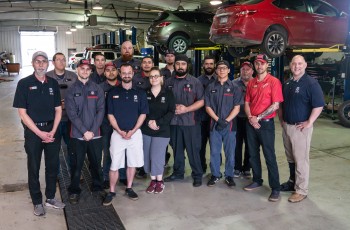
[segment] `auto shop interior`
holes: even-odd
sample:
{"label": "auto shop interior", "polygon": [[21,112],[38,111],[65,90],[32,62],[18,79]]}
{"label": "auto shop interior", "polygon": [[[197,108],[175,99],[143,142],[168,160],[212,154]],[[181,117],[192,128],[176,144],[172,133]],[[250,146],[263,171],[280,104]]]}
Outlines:
{"label": "auto shop interior", "polygon": [[[221,1],[199,0],[150,0],[145,2],[138,0],[39,0],[35,1],[15,0],[0,0],[0,112],[1,116],[0,129],[0,229],[49,229],[53,230],[74,229],[126,229],[130,230],[181,229],[197,230],[212,229],[350,229],[350,140],[350,43],[349,36],[350,0],[235,0]],[[309,192],[302,202],[293,203],[288,201],[292,191],[281,191],[278,202],[269,202],[267,198],[271,192],[264,155],[261,150],[262,178],[264,182],[260,188],[253,191],[243,190],[253,179],[241,175],[234,178],[236,185],[229,188],[221,178],[214,186],[206,186],[211,177],[209,141],[206,150],[207,171],[203,174],[202,185],[197,188],[192,185],[191,168],[186,154],[184,180],[165,183],[164,193],[151,195],[145,191],[150,181],[149,176],[134,179],[133,188],[140,198],[134,202],[125,195],[125,187],[121,182],[116,185],[116,194],[110,206],[103,205],[103,198],[91,190],[92,181],[88,160],[85,161],[80,182],[82,193],[78,204],[70,204],[69,197],[70,172],[66,156],[67,148],[63,140],[59,157],[60,167],[57,182],[56,198],[66,204],[64,209],[45,208],[46,212],[44,216],[33,215],[33,207],[28,184],[27,156],[24,146],[24,127],[13,103],[18,81],[33,73],[32,56],[37,51],[47,52],[49,63],[48,71],[54,69],[52,62],[53,55],[59,51],[66,56],[66,71],[76,71],[80,58],[93,59],[94,55],[88,56],[89,51],[104,52],[107,60],[112,61],[120,56],[121,44],[128,40],[132,42],[135,58],[153,56],[155,66],[165,67],[164,54],[171,49],[177,54],[185,54],[190,60],[190,74],[198,78],[203,72],[202,61],[206,55],[213,55],[217,61],[226,60],[230,65],[230,80],[238,78],[241,64],[246,61],[253,63],[257,55],[263,53],[268,56],[268,72],[284,83],[291,75],[289,64],[293,56],[302,55],[307,63],[306,73],[318,81],[322,89],[325,103],[322,112],[314,123],[309,157],[310,161]],[[290,172],[282,137],[282,128],[277,115],[274,120],[275,126],[275,153],[278,167],[280,184],[288,180]],[[45,189],[45,160],[42,156],[39,180],[43,198]],[[174,156],[169,145],[170,160],[164,167],[164,178],[173,172]],[[221,172],[225,172],[225,164],[221,163]]]}

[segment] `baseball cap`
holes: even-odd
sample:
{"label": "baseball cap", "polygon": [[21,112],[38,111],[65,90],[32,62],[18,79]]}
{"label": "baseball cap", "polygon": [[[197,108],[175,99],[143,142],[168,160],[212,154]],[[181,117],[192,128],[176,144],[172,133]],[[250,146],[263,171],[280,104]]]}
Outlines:
{"label": "baseball cap", "polygon": [[35,52],[32,56],[32,61],[33,61],[39,56],[41,56],[45,58],[46,59],[48,59],[48,57],[46,53],[42,51],[39,51]]}
{"label": "baseball cap", "polygon": [[105,69],[110,66],[112,66],[116,68],[117,68],[115,64],[116,63],[110,62],[109,62],[105,64]]}
{"label": "baseball cap", "polygon": [[216,68],[220,65],[226,65],[229,69],[230,67],[230,65],[228,61],[224,60],[221,60],[216,63]]}
{"label": "baseball cap", "polygon": [[180,61],[184,61],[188,63],[189,63],[189,58],[184,54],[178,54],[180,55],[176,55],[175,60],[175,62]]}
{"label": "baseball cap", "polygon": [[241,64],[241,69],[243,66],[247,66],[253,69],[253,67],[252,63],[248,62],[250,61],[246,61]]}
{"label": "baseball cap", "polygon": [[268,57],[266,54],[258,54],[256,57],[255,61],[253,62],[258,62],[259,61],[260,62],[267,63],[269,58]]}
{"label": "baseball cap", "polygon": [[165,57],[167,54],[171,54],[175,55],[175,51],[173,49],[169,49],[165,51]]}
{"label": "baseball cap", "polygon": [[79,60],[79,62],[77,63],[77,67],[84,65],[88,65],[91,69],[92,67],[89,60],[85,59],[83,59]]}

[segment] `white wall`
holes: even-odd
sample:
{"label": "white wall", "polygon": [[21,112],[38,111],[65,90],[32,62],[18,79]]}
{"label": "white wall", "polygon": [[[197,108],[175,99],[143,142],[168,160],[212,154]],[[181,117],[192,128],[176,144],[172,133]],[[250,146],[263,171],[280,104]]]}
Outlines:
{"label": "white wall", "polygon": [[5,51],[9,53],[13,53],[15,56],[15,61],[20,63],[22,59],[21,53],[20,40],[20,35],[18,31],[17,27],[0,27],[0,52]]}

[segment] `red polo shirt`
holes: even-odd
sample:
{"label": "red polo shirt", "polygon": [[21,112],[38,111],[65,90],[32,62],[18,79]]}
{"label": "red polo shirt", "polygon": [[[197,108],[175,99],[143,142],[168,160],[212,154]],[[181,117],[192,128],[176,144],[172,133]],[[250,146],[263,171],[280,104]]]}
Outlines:
{"label": "red polo shirt", "polygon": [[[270,106],[275,102],[283,102],[282,86],[280,81],[276,78],[270,74],[267,74],[263,81],[259,82],[257,77],[252,80],[248,83],[246,92],[245,101],[250,103],[250,110],[252,116],[257,116],[266,110]],[[268,119],[272,118],[276,116],[276,112],[273,113],[263,118]]]}

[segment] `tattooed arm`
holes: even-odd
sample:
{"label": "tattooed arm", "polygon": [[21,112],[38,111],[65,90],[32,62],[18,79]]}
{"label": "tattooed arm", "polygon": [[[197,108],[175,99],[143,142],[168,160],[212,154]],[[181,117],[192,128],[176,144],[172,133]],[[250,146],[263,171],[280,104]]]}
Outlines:
{"label": "tattooed arm", "polygon": [[275,102],[270,106],[263,112],[257,116],[257,120],[259,121],[263,118],[271,114],[277,110],[279,109],[279,102]]}

